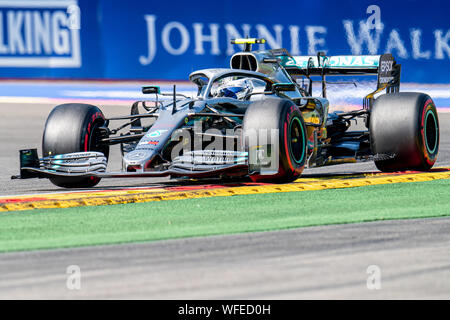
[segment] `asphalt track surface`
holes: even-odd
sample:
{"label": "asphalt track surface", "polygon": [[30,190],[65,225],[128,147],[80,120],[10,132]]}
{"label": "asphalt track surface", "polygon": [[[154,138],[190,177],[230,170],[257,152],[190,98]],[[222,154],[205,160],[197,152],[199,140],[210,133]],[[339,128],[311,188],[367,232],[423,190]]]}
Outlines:
{"label": "asphalt track surface", "polygon": [[[66,250],[56,250],[0,254],[0,299],[220,299],[450,299],[450,219],[422,219],[376,222],[357,224],[317,227],[279,231],[161,241],[152,243],[91,247]],[[80,290],[67,290],[66,283],[68,278],[67,269],[69,265],[78,265],[81,275]],[[380,272],[380,289],[367,289],[368,271],[369,266],[376,266]]]}
{"label": "asphalt track surface", "polygon": [[[432,219],[377,222],[348,225],[317,227],[259,233],[162,241],[150,243],[0,254],[0,298],[18,299],[23,298],[101,298],[212,299],[216,298],[233,299],[299,299],[306,298],[319,299],[404,298],[409,299],[450,298],[450,219]],[[40,147],[43,127],[47,116],[53,106],[45,104],[0,104],[0,137],[2,150],[0,154],[0,195],[26,194],[63,191],[46,180],[11,181],[10,176],[18,172],[18,149]],[[372,162],[305,170],[306,176],[329,175],[377,171]],[[450,166],[450,113],[440,113],[440,151],[437,166]],[[98,188],[149,186],[165,183],[167,179],[102,180]],[[82,272],[82,289],[73,291],[66,289],[66,270],[69,265],[79,265]],[[381,270],[381,290],[367,290],[367,267],[376,264]],[[107,117],[129,112],[129,107],[107,106],[102,109]],[[110,170],[120,170],[120,161],[110,163]],[[115,147],[111,156],[119,159],[119,151]]]}

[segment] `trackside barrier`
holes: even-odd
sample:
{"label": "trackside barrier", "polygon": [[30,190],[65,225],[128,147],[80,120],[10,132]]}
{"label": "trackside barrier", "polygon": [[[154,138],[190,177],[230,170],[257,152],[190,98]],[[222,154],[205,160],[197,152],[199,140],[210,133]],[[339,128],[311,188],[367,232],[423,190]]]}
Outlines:
{"label": "trackside barrier", "polygon": [[118,0],[0,0],[0,77],[6,78],[159,79],[184,80],[192,70],[211,67],[229,67],[229,57],[243,46],[229,43],[231,39],[245,36],[266,38],[267,43],[255,47],[275,48],[284,47],[293,55],[314,55],[319,51],[325,51],[328,55],[371,54],[392,53],[402,66],[402,81],[421,83],[448,83],[450,71],[450,2],[434,0],[425,1],[396,1],[380,0],[374,5],[372,0],[355,1],[346,3],[326,0],[306,1],[287,1],[275,6],[272,0],[251,1],[229,0],[219,4],[215,1],[198,1],[168,0],[164,1]]}

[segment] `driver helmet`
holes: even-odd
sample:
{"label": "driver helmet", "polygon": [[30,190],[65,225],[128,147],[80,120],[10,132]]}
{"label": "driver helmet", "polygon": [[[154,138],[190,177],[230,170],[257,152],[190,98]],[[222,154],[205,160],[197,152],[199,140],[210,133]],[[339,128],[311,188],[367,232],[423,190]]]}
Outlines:
{"label": "driver helmet", "polygon": [[218,96],[223,97],[228,97],[238,99],[242,99],[252,92],[253,87],[250,81],[246,79],[241,79],[237,80],[234,80],[228,81],[222,85],[218,88]]}

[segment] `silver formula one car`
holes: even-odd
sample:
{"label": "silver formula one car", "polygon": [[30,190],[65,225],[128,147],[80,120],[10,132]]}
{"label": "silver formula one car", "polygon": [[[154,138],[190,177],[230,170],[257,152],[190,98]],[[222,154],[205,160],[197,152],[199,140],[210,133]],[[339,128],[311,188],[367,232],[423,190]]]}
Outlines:
{"label": "silver formula one car", "polygon": [[[360,161],[373,161],[381,171],[413,170],[429,170],[436,161],[439,143],[439,129],[438,116],[432,99],[424,93],[400,92],[400,67],[390,54],[361,56],[326,56],[320,52],[317,56],[291,56],[285,49],[251,51],[252,44],[263,43],[265,39],[236,39],[233,43],[245,45],[245,49],[231,57],[230,69],[209,69],[193,72],[188,78],[199,88],[195,97],[187,97],[176,92],[176,88],[170,93],[161,93],[158,86],[143,87],[143,92],[154,98],[144,101],[137,101],[132,105],[130,115],[106,119],[99,108],[92,105],[75,103],[58,105],[50,114],[45,125],[42,144],[43,158],[38,158],[37,149],[20,150],[20,175],[13,178],[49,178],[55,185],[63,187],[93,187],[103,178],[144,177],[200,177],[248,176],[254,181],[286,182],[298,178],[306,165],[310,167]],[[377,75],[377,89],[364,98],[362,108],[355,111],[329,113],[326,87],[328,75]],[[121,144],[123,172],[107,172],[107,165],[110,145]],[[364,119],[367,130],[348,131],[352,119]],[[320,82],[322,93],[320,97],[312,97],[313,82]]]}

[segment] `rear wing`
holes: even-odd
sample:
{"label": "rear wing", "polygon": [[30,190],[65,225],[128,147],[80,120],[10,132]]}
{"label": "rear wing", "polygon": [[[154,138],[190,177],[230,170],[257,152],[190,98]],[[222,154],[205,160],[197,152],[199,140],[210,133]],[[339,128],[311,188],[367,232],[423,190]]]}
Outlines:
{"label": "rear wing", "polygon": [[378,74],[379,78],[381,84],[388,83],[396,80],[399,81],[400,75],[400,65],[398,65],[391,54],[375,55],[357,55],[335,56],[327,57],[320,53],[316,56],[293,56],[295,57],[284,56],[281,62],[283,66],[290,74],[307,75],[369,75]]}
{"label": "rear wing", "polygon": [[[326,57],[323,53],[319,52],[316,56],[291,56],[284,54],[280,54],[281,64],[290,75],[303,75],[309,78],[311,76],[322,76],[323,84],[325,84],[325,75],[377,75],[377,89],[365,97],[364,102],[364,108],[370,109],[373,102],[373,96],[377,93],[385,89],[387,93],[399,92],[401,65],[396,62],[391,54],[373,55],[357,55],[335,56]],[[325,94],[325,85],[323,89]]]}

